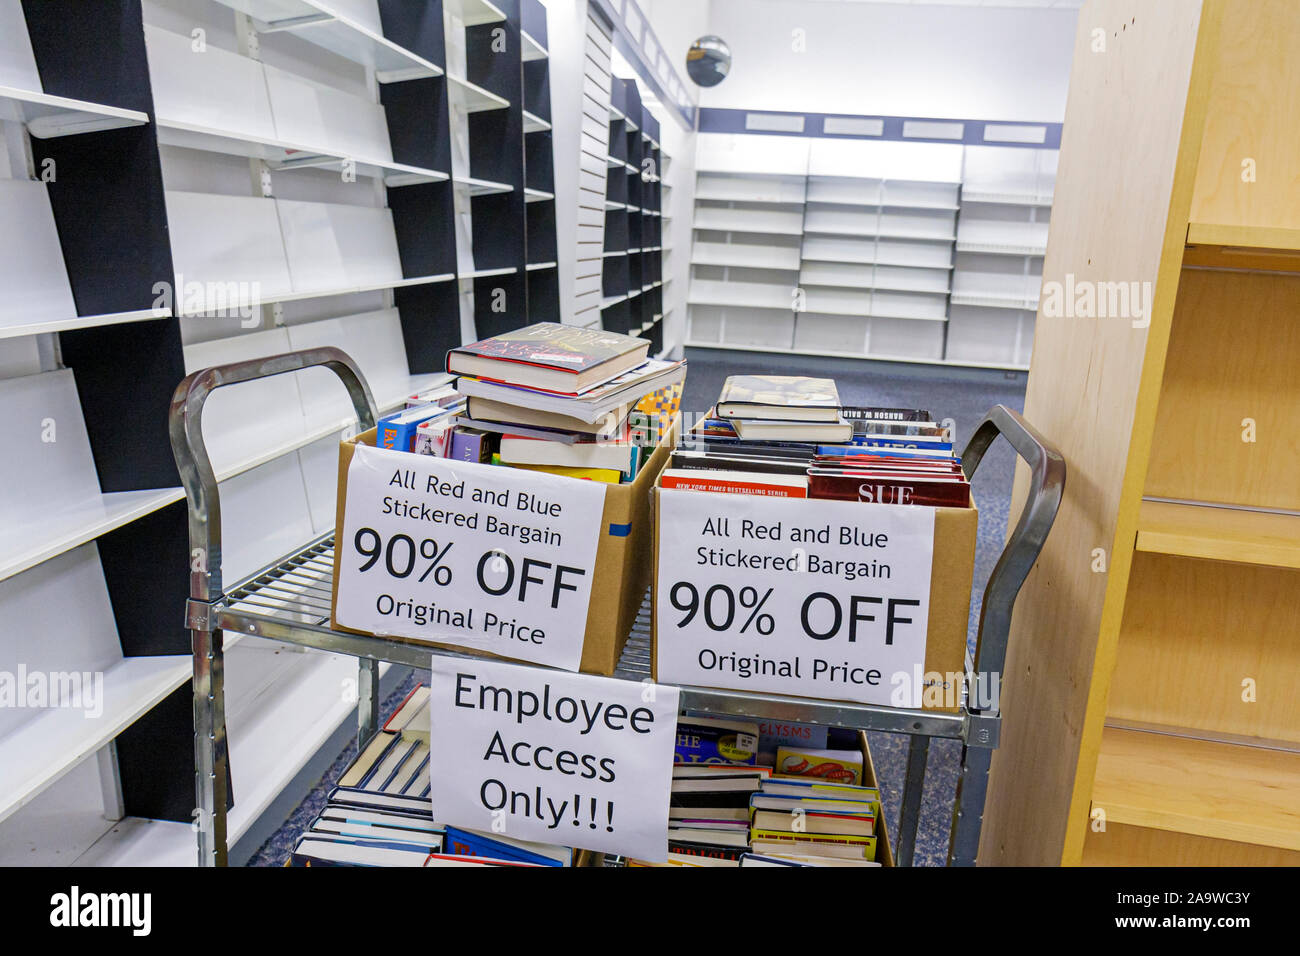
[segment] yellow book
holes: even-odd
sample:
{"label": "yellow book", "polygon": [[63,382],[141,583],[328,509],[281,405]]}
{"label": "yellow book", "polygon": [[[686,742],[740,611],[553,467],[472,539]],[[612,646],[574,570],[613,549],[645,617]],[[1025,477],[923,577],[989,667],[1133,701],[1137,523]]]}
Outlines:
{"label": "yellow book", "polygon": [[875,860],[877,840],[875,836],[855,836],[847,835],[827,836],[785,831],[753,829],[751,833],[751,852],[760,853],[760,844],[766,851],[776,847],[786,847],[781,852],[807,853],[814,855],[829,855],[852,858],[858,857],[868,860]]}
{"label": "yellow book", "polygon": [[509,467],[544,472],[557,475],[603,482],[613,484],[620,484],[622,473],[612,469],[544,465],[524,464],[514,464]]}

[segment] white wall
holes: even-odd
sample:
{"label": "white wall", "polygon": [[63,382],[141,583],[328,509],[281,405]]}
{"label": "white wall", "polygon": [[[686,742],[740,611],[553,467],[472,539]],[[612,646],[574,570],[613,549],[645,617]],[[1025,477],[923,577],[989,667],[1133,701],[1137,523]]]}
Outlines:
{"label": "white wall", "polygon": [[[664,255],[664,278],[673,277],[665,292],[664,306],[667,317],[664,332],[665,346],[675,349],[685,341],[686,299],[689,284],[695,178],[695,132],[685,129],[677,112],[666,105],[655,112],[661,127],[660,141],[664,152],[671,158],[671,167],[665,179],[672,184],[671,193],[665,191],[664,212],[674,217],[664,223],[663,242],[674,250]],[[712,0],[638,0],[641,8],[678,74],[692,92],[698,91],[685,72],[686,51],[695,39],[709,32],[709,22]]]}
{"label": "white wall", "polygon": [[[710,0],[709,32],[720,35],[733,50],[731,74],[718,86],[701,92],[702,107],[833,113],[1059,122],[1063,120],[1077,11],[956,6],[883,4],[810,0]],[[804,30],[805,52],[794,51],[795,30]]]}

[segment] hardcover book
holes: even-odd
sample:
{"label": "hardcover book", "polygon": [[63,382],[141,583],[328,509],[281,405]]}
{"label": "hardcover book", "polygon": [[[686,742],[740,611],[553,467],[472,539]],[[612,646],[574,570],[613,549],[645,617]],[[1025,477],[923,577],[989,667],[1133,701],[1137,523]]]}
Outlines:
{"label": "hardcover book", "polygon": [[596,329],[587,329],[556,323],[538,323],[448,351],[447,368],[448,373],[476,376],[541,388],[575,392],[612,378],[644,361],[650,345],[648,340]]}
{"label": "hardcover book", "polygon": [[733,375],[726,378],[716,406],[717,414],[724,419],[751,418],[793,422],[838,422],[840,403],[835,380],[798,376]]}
{"label": "hardcover book", "polygon": [[896,505],[965,508],[970,505],[970,488],[967,482],[957,479],[935,479],[920,475],[913,477],[894,475],[874,475],[814,468],[809,471],[809,497]]}

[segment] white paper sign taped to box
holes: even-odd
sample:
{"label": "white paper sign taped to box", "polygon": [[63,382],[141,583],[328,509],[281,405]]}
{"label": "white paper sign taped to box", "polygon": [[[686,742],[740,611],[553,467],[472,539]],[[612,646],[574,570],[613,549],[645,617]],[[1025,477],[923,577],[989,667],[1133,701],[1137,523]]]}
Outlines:
{"label": "white paper sign taped to box", "polygon": [[889,705],[896,684],[910,684],[925,666],[935,519],[934,508],[804,499],[765,498],[660,489],[658,503],[658,573],[655,596],[657,677],[667,682]]}
{"label": "white paper sign taped to box", "polygon": [[493,661],[434,659],[430,688],[430,793],[435,819],[441,823],[521,839],[621,854],[656,862],[666,860],[669,805],[679,694],[675,687],[539,669]]}
{"label": "white paper sign taped to box", "polygon": [[334,617],[342,627],[445,643],[575,671],[580,663],[605,496],[603,483],[357,445],[349,466],[344,518],[335,541],[335,570],[339,582]]}

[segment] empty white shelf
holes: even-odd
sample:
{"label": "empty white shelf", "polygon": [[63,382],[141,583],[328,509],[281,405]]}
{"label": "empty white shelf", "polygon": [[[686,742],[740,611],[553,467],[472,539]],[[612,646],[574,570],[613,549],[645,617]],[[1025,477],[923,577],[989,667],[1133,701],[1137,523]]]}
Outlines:
{"label": "empty white shelf", "polygon": [[723,175],[701,171],[697,178],[696,199],[710,200],[784,204],[801,204],[805,198],[805,180],[801,177],[773,175],[769,176],[745,175]]}
{"label": "empty white shelf", "polygon": [[688,304],[705,305],[739,306],[782,310],[787,311],[792,310],[794,303],[794,286],[694,279],[691,284],[688,300]]}
{"label": "empty white shelf", "polygon": [[606,199],[604,202],[604,207],[606,211],[626,211],[629,207],[624,203]]}
{"label": "empty white shelf", "polygon": [[871,289],[944,294],[948,292],[947,272],[936,271],[931,275],[922,270],[903,267],[877,267],[872,264],[860,264],[810,261],[802,265],[799,280],[801,286],[824,286],[863,289]]}
{"label": "empty white shelf", "polygon": [[487,0],[444,0],[444,10],[448,11],[452,16],[460,20],[464,26],[473,26],[500,22],[506,20],[506,15],[495,5]]}
{"label": "empty white shelf", "polygon": [[533,263],[527,264],[526,271],[531,272],[545,270],[558,267],[556,261],[551,261],[549,262]]}
{"label": "empty white shelf", "polygon": [[471,197],[511,192],[514,188],[507,184],[466,176],[452,176],[455,187],[468,193]]}
{"label": "empty white shelf", "polygon": [[170,317],[171,309],[149,309],[99,315],[84,316],[19,325],[0,325],[0,339],[31,335],[53,333],[71,330],[151,320]]}
{"label": "empty white shelf", "polygon": [[0,740],[0,820],[6,819],[83,760],[106,745],[134,721],[190,678],[193,669],[190,655],[173,656],[124,658],[102,671],[102,712],[91,720],[84,709],[65,707],[47,707]]}
{"label": "empty white shelf", "polygon": [[529,34],[525,31],[520,31],[523,45],[522,58],[525,62],[549,58],[548,50]]}
{"label": "empty white shelf", "polygon": [[450,81],[449,92],[463,104],[465,112],[470,113],[504,109],[510,106],[509,101],[465,79],[449,73],[446,78]]}
{"label": "empty white shelf", "polygon": [[10,577],[183,498],[185,493],[179,488],[109,493],[61,504],[58,510],[31,516],[33,520],[23,523],[13,522],[0,529],[0,580]]}
{"label": "empty white shelf", "polygon": [[991,220],[972,220],[966,219],[959,224],[957,239],[957,251],[964,252],[1024,256],[1041,256],[1045,254],[1048,235],[1048,223],[1015,222]]}
{"label": "empty white shelf", "polygon": [[47,94],[43,92],[0,86],[0,120],[9,120],[23,123],[34,138],[43,139],[144,125],[150,121],[148,115],[142,112]]}
{"label": "empty white shelf", "polygon": [[251,16],[262,33],[288,32],[351,61],[373,69],[379,82],[386,83],[442,75],[442,68],[388,40],[371,26],[352,20],[333,11],[325,4],[310,0],[218,0],[223,4]]}
{"label": "empty white shelf", "polygon": [[1053,194],[1028,191],[1011,191],[973,187],[963,188],[961,197],[964,203],[994,204],[1028,206],[1052,206]]}
{"label": "empty white shelf", "polygon": [[854,240],[843,238],[811,236],[804,240],[801,253],[804,261],[812,261],[885,265],[909,267],[948,269],[952,268],[951,244],[934,244],[880,241],[868,239]]}
{"label": "empty white shelf", "polygon": [[803,231],[803,219],[802,214],[767,210],[736,209],[715,207],[696,207],[694,229],[730,232],[746,232],[762,234],[801,235]]}
{"label": "empty white shelf", "polygon": [[800,269],[800,251],[798,246],[778,246],[754,244],[695,242],[692,252],[692,263],[698,265],[726,266],[743,268],[795,270]]}
{"label": "empty white shelf", "polygon": [[554,200],[554,193],[542,190],[531,188],[525,188],[525,201],[528,203]]}
{"label": "empty white shelf", "polygon": [[1042,278],[1034,276],[960,271],[955,274],[952,299],[953,304],[997,308],[1007,308],[1036,311]]}
{"label": "empty white shelf", "polygon": [[472,271],[459,273],[460,280],[482,278],[514,274],[518,272],[517,267],[504,267],[500,268],[478,269]]}
{"label": "empty white shelf", "polygon": [[523,128],[525,133],[528,133],[551,130],[551,123],[525,110],[523,113]]}
{"label": "empty white shelf", "polygon": [[348,162],[357,176],[383,179],[386,186],[395,187],[420,183],[446,181],[449,177],[447,173],[388,161],[349,157],[321,149],[265,139],[251,138],[237,132],[201,126],[169,119],[159,119],[158,126],[160,144],[264,160],[274,170],[289,170],[305,168],[326,168],[342,170]]}

